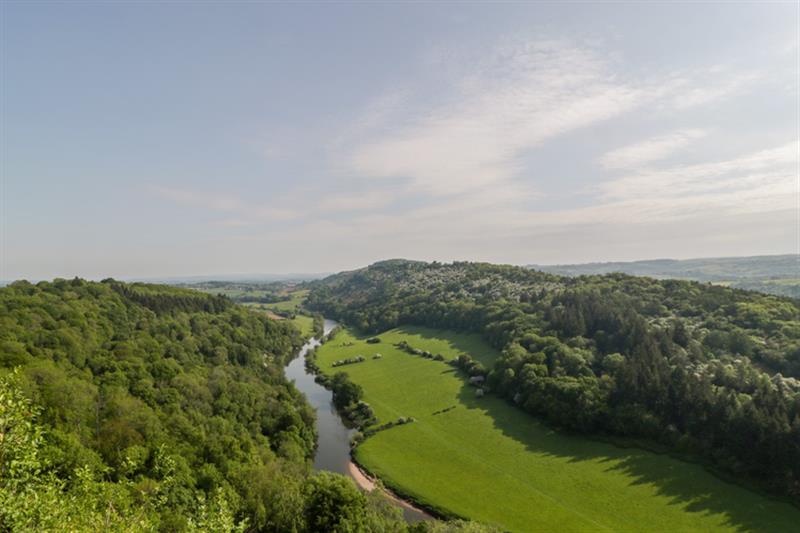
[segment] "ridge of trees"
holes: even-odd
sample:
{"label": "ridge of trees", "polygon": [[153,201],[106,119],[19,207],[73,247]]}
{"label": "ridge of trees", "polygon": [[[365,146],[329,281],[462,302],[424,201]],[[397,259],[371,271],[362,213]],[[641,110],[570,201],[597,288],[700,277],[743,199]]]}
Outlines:
{"label": "ridge of trees", "polygon": [[687,281],[653,279],[616,274],[568,278],[516,267],[478,263],[425,263],[394,260],[314,282],[306,306],[370,333],[410,324],[480,333],[502,353],[486,377],[491,390],[536,416],[575,432],[650,439],[677,451],[701,456],[715,467],[800,501],[800,302],[791,299]]}
{"label": "ridge of trees", "polygon": [[[315,413],[301,393],[285,379],[283,368],[304,341],[289,321],[275,321],[218,297],[166,286],[58,279],[52,282],[16,282],[0,289],[0,531],[211,531],[342,532],[442,530],[440,525],[407,526],[398,510],[377,494],[363,494],[349,478],[329,473],[312,473],[311,462],[316,444]],[[452,526],[451,531],[482,530],[482,525]]]}

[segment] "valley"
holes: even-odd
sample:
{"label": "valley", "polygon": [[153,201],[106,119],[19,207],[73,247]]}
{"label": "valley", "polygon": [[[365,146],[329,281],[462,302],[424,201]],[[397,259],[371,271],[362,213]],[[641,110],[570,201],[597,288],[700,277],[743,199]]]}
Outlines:
{"label": "valley", "polygon": [[[419,327],[400,327],[378,335],[379,343],[366,343],[368,337],[344,330],[317,350],[317,363],[327,375],[343,369],[361,387],[378,420],[376,425],[410,416],[415,421],[376,432],[353,450],[355,459],[397,492],[444,515],[467,517],[511,531],[622,531],[661,530],[666,523],[671,531],[789,531],[800,517],[798,509],[718,479],[701,466],[636,448],[623,448],[550,428],[490,393],[479,398],[464,374],[447,363],[409,354],[394,345],[404,340],[415,348],[443,355],[447,362],[466,352],[489,362],[496,352],[475,336]],[[333,362],[363,354],[364,362],[333,368]]]}

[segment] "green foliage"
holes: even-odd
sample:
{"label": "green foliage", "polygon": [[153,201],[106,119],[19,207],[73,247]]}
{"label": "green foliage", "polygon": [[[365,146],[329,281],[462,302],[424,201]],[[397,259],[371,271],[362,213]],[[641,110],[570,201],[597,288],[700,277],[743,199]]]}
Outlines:
{"label": "green foliage", "polygon": [[753,481],[800,501],[800,301],[686,281],[640,278],[619,274],[566,278],[522,268],[474,263],[432,264],[397,260],[384,262],[313,283],[307,306],[369,333],[407,324],[479,333],[503,355],[482,367],[465,358],[457,363],[472,376],[487,374],[489,388],[514,404],[556,426],[584,433],[604,433],[647,439],[684,453],[696,454],[728,473]]}
{"label": "green foliage", "polygon": [[349,532],[363,530],[366,522],[366,497],[347,479],[328,472],[320,472],[311,477],[305,488],[306,494],[306,505],[305,509],[306,521],[312,531]]}
{"label": "green foliage", "polygon": [[[167,512],[168,493],[174,480],[172,473],[172,458],[160,454],[154,460],[154,468],[162,473],[160,481],[136,482],[126,475],[119,483],[103,482],[89,467],[78,467],[66,477],[58,477],[42,452],[45,444],[45,431],[38,421],[42,410],[26,398],[19,385],[19,372],[0,378],[0,531],[154,531],[165,527],[161,515]],[[184,510],[190,531],[214,531],[227,532],[244,531],[244,523],[237,523],[225,496],[218,492],[207,506],[203,494],[197,496],[201,503],[195,507],[189,506]],[[137,461],[133,453],[125,460],[131,468]]]}
{"label": "green foliage", "polygon": [[[423,351],[439,352],[448,360],[457,360],[460,354],[482,354],[497,358],[496,351],[467,334],[409,326],[381,333],[383,358],[345,367],[350,380],[363,387],[363,399],[373,407],[377,421],[362,432],[362,438],[354,452],[357,461],[398,493],[440,511],[499,525],[499,531],[660,531],[667,523],[671,531],[792,531],[800,516],[800,511],[787,503],[777,501],[721,480],[700,466],[662,454],[622,447],[556,429],[540,422],[491,392],[478,399],[464,372],[434,360],[408,354],[399,346],[404,342]],[[317,349],[318,364],[324,373],[334,373],[333,361],[368,350],[365,338],[345,329],[333,341]],[[459,531],[449,524],[430,526],[434,530]],[[397,424],[401,417],[414,417],[414,423]]]}
{"label": "green foliage", "polygon": [[[0,291],[0,531],[264,531],[310,533],[320,531],[406,531],[406,524],[377,494],[366,498],[347,477],[331,474],[322,477],[309,474],[315,445],[314,412],[299,392],[284,378],[283,367],[304,341],[289,321],[277,321],[216,296],[183,289],[142,284],[92,283],[77,279],[38,283],[16,282]],[[342,397],[352,400],[359,394],[352,383]],[[364,403],[356,400],[350,406],[363,417]]]}

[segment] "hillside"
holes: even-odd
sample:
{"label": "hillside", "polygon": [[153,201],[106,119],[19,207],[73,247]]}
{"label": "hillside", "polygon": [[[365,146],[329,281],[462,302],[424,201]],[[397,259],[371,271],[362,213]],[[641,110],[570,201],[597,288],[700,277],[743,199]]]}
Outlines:
{"label": "hillside", "polygon": [[533,415],[571,431],[652,442],[667,449],[702,458],[711,467],[800,501],[800,356],[800,304],[795,300],[689,281],[659,280],[616,274],[570,278],[517,267],[472,263],[439,264],[393,260],[312,283],[307,306],[363,331],[378,332],[409,324],[479,333],[502,354],[490,368],[468,358],[460,364],[471,376],[484,375],[491,391]]}
{"label": "hillside", "polygon": [[309,461],[316,447],[315,415],[303,396],[283,376],[283,367],[303,341],[299,333],[288,321],[277,321],[215,296],[163,286],[118,283],[110,279],[98,284],[78,279],[36,283],[16,282],[0,290],[0,531],[407,531],[398,511],[375,495],[363,495],[349,479],[329,473],[311,473]]}
{"label": "hillside", "polygon": [[555,265],[529,265],[530,268],[550,273],[569,276],[592,275],[614,273],[623,273],[632,275],[691,280],[725,284],[731,287],[757,291],[766,293],[800,298],[800,256],[792,254],[785,255],[717,258],[679,260],[663,259],[638,261]]}

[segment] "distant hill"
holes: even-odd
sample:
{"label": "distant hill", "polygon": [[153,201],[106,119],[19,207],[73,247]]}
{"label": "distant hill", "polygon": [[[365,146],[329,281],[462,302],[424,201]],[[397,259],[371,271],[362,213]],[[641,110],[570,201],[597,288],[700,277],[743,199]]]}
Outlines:
{"label": "distant hill", "polygon": [[640,276],[647,276],[661,279],[668,278],[702,281],[766,293],[800,298],[800,255],[794,254],[781,255],[694,259],[682,260],[662,259],[638,261],[555,265],[527,265],[530,267],[544,272],[570,276],[605,274],[617,272]]}

